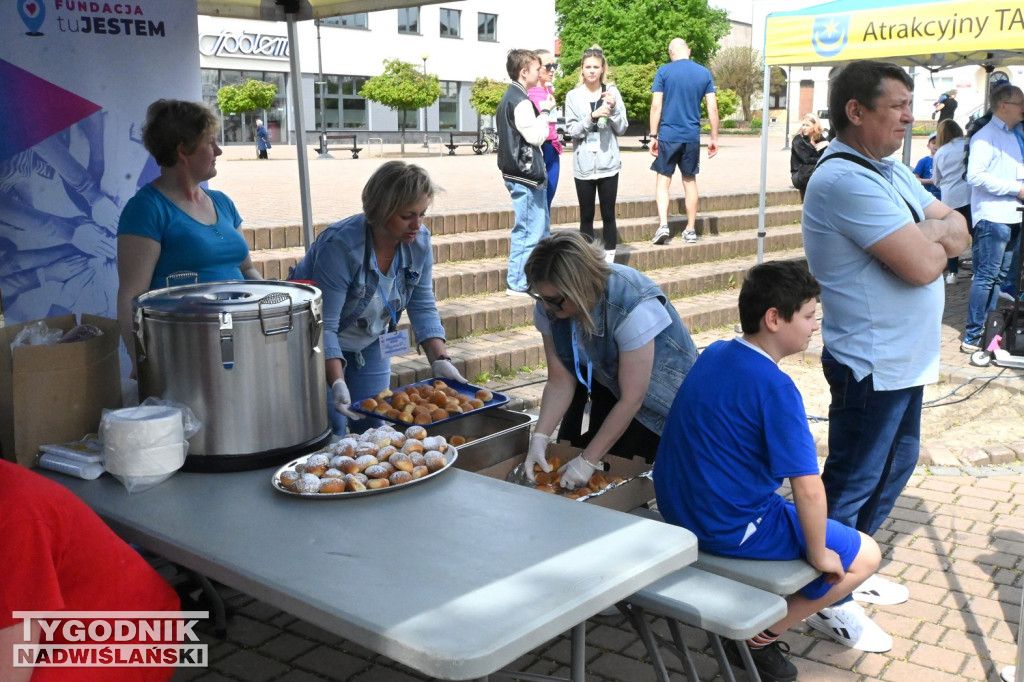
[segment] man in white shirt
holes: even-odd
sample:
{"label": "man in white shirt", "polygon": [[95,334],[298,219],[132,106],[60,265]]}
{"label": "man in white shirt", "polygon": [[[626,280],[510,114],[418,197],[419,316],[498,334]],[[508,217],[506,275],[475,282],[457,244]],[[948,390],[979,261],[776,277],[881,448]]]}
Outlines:
{"label": "man in white shirt", "polygon": [[1007,276],[1016,277],[1016,272],[1010,272],[1014,254],[1018,247],[1022,215],[1017,209],[1024,198],[1024,132],[1021,127],[1024,116],[1024,94],[1019,87],[1006,85],[993,90],[991,97],[993,115],[989,123],[971,137],[966,180],[971,186],[971,207],[974,224],[972,255],[974,277],[969,297],[966,329],[961,351],[971,353],[980,350],[986,316],[996,308],[1000,286]]}

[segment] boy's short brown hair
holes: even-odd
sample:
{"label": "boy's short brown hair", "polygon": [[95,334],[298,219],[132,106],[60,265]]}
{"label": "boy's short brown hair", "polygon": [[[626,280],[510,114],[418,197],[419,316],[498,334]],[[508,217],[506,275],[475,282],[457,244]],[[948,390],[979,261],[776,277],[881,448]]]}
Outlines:
{"label": "boy's short brown hair", "polygon": [[512,49],[507,53],[506,69],[510,79],[514,81],[518,81],[520,74],[532,61],[541,61],[535,51],[523,49]]}

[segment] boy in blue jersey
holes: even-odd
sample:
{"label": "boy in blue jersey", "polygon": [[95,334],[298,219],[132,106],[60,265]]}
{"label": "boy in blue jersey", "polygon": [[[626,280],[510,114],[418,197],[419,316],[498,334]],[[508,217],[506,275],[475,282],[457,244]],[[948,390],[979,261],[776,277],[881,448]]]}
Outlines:
{"label": "boy in blue jersey", "polygon": [[[777,365],[782,358],[805,350],[813,333],[817,330],[816,301],[821,289],[803,262],[780,262],[758,264],[746,277],[738,299],[743,336],[713,343],[700,355],[683,382],[667,418],[653,473],[659,510],[667,521],[688,528],[698,536],[700,550],[720,555],[769,560],[807,559],[823,575],[789,598],[787,616],[747,642],[762,679],[784,681],[796,679],[797,669],[783,654],[789,648],[776,641],[783,632],[850,593],[877,569],[881,551],[872,538],[828,518],[825,493],[801,395],[793,382]],[[788,502],[776,492],[788,477],[795,502]],[[738,649],[727,649],[734,664],[739,660]]]}

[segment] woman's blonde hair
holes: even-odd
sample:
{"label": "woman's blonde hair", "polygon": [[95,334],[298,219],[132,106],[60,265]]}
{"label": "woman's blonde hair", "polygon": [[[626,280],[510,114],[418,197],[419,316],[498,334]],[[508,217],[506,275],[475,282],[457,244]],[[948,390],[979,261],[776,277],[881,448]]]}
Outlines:
{"label": "woman's blonde hair", "polygon": [[395,160],[387,162],[375,171],[368,180],[362,191],[362,207],[367,222],[372,226],[384,226],[393,215],[406,208],[415,204],[425,197],[432,200],[437,189],[424,169],[418,166]]}
{"label": "woman's blonde hair", "polygon": [[824,135],[824,130],[818,118],[813,114],[809,113],[804,115],[803,119],[811,123],[811,127],[810,132],[813,139],[817,141],[822,139]]}
{"label": "woman's blonde hair", "polygon": [[936,141],[937,148],[940,148],[952,140],[963,137],[964,133],[962,128],[952,119],[945,119],[939,123],[937,130]]}
{"label": "woman's blonde hair", "polygon": [[524,268],[529,288],[535,290],[540,284],[547,284],[556,288],[561,294],[574,303],[578,310],[577,320],[587,335],[592,334],[596,326],[590,314],[591,309],[600,301],[606,290],[608,278],[613,270],[604,259],[604,252],[592,244],[588,238],[577,231],[568,229],[558,231],[541,240],[533,250]]}
{"label": "woman's blonde hair", "polygon": [[607,85],[608,83],[608,64],[602,49],[599,45],[595,44],[584,51],[581,61],[580,72],[577,84],[577,87],[584,84],[582,65],[583,61],[589,58],[596,58],[600,60],[602,65],[602,70],[600,80],[601,83]]}

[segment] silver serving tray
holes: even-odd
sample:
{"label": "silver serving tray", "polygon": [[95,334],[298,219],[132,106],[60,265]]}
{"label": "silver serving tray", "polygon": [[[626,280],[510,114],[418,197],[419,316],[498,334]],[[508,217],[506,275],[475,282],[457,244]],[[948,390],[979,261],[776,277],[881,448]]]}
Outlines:
{"label": "silver serving tray", "polygon": [[280,479],[281,474],[288,469],[294,469],[297,464],[303,463],[314,454],[323,454],[315,452],[296,459],[282,466],[273,474],[271,482],[274,489],[287,495],[311,499],[326,499],[349,498],[386,493],[407,488],[432,478],[447,471],[458,458],[458,449],[449,443],[447,450],[444,454],[447,460],[446,467],[404,484],[360,491],[332,493],[299,493],[289,490],[282,486]]}

